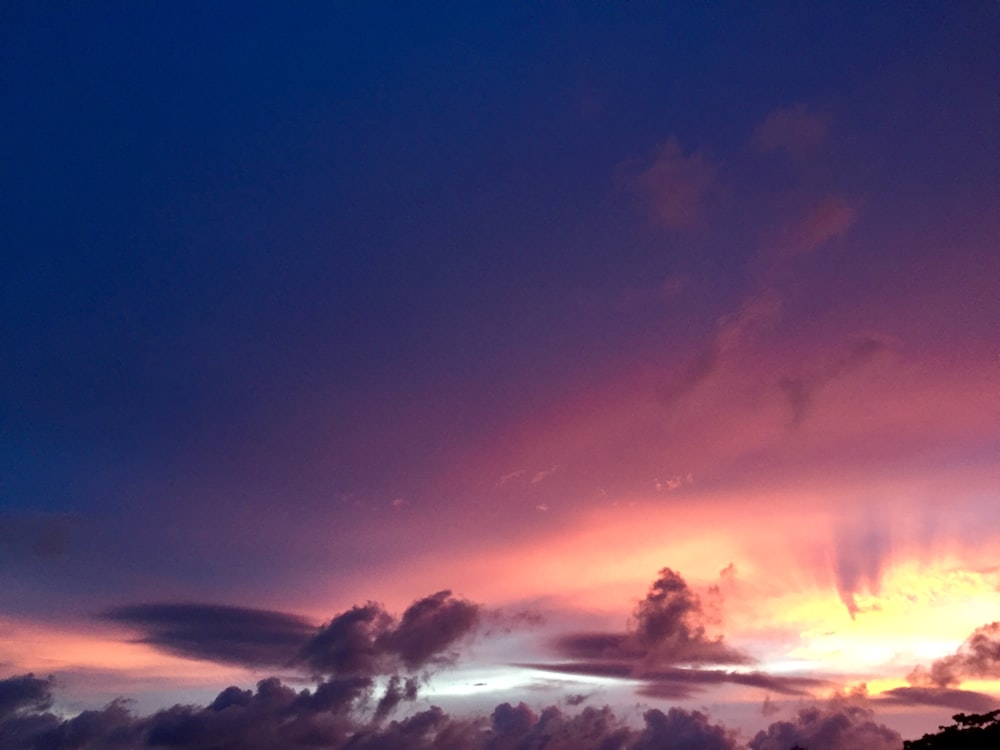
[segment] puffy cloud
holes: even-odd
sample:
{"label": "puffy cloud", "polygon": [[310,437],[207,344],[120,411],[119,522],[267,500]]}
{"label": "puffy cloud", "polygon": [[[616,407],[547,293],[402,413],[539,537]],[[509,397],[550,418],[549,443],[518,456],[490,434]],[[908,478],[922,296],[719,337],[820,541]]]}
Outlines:
{"label": "puffy cloud", "polygon": [[716,748],[720,750],[734,750],[737,746],[733,733],[719,725],[710,723],[706,715],[698,711],[688,712],[678,708],[672,708],[666,713],[656,709],[647,711],[644,715],[646,726],[638,740],[633,746],[634,750],[656,750],[660,748],[671,748],[671,750],[701,750],[705,748]]}
{"label": "puffy cloud", "polygon": [[675,571],[665,568],[636,607],[629,630],[622,632],[582,632],[565,634],[554,641],[554,648],[563,661],[527,663],[519,666],[559,673],[613,678],[642,680],[641,694],[651,697],[670,699],[686,699],[708,686],[726,683],[755,687],[786,695],[806,696],[814,689],[830,686],[828,681],[807,677],[782,677],[756,671],[750,672],[704,668],[712,664],[746,664],[751,661],[746,655],[728,646],[721,637],[710,637],[706,630],[706,620],[699,597]]}
{"label": "puffy cloud", "polygon": [[[0,746],[7,750],[143,750],[147,748],[273,750],[276,746],[289,750],[550,750],[652,750],[656,748],[737,750],[737,733],[722,724],[713,723],[705,713],[677,708],[646,710],[641,728],[632,726],[618,718],[609,707],[586,707],[572,715],[552,705],[537,712],[524,703],[497,705],[489,715],[456,718],[433,706],[385,724],[383,719],[398,702],[412,698],[412,680],[392,679],[372,711],[373,680],[363,677],[323,680],[311,690],[296,691],[273,676],[258,682],[255,691],[229,686],[207,705],[175,705],[145,716],[133,716],[126,701],[117,699],[104,708],[63,719],[49,712],[52,682],[26,675],[0,680],[0,699],[5,710],[0,721]],[[816,750],[898,750],[902,740],[896,732],[875,722],[871,710],[841,699],[824,706],[803,706],[793,721],[777,721],[751,739],[747,750],[785,750],[796,745]]]}
{"label": "puffy cloud", "polygon": [[810,706],[800,709],[794,720],[776,722],[757,733],[749,743],[748,750],[786,750],[795,746],[806,747],[810,750],[855,750],[860,747],[869,750],[898,750],[902,743],[902,738],[896,731],[875,722],[872,711],[857,705],[835,705],[828,707]]}
{"label": "puffy cloud", "polygon": [[908,678],[912,685],[944,688],[958,684],[968,678],[1000,678],[1000,620],[978,628],[961,644],[956,653],[934,661],[930,668],[918,667],[911,672]]}
{"label": "puffy cloud", "polygon": [[471,634],[479,623],[481,610],[478,605],[453,596],[450,591],[445,590],[416,601],[406,610],[398,623],[380,605],[370,602],[361,608],[357,606],[333,619],[305,644],[300,654],[301,659],[315,674],[358,675],[391,674],[401,667],[413,671],[429,666],[445,664],[455,657],[451,650],[461,639]]}
{"label": "puffy cloud", "polygon": [[141,629],[143,636],[138,640],[179,656],[252,667],[277,666],[289,668],[302,666],[317,675],[331,675],[340,677],[390,675],[402,668],[411,672],[448,663],[455,655],[452,649],[479,626],[480,608],[475,604],[452,595],[450,591],[441,591],[413,602],[398,621],[378,603],[370,602],[341,613],[319,628],[297,615],[275,611],[215,605],[165,603],[122,606],[106,612],[100,618]]}
{"label": "puffy cloud", "polygon": [[51,677],[46,679],[38,678],[31,674],[27,674],[0,680],[0,720],[5,720],[22,712],[31,711],[35,712],[47,710],[52,704],[51,692],[53,681]]}

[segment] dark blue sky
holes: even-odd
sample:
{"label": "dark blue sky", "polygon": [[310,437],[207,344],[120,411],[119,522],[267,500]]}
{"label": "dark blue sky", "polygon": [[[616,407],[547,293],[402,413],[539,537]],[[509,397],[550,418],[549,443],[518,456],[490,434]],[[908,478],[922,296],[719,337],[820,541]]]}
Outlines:
{"label": "dark blue sky", "polygon": [[[1000,10],[991,2],[878,4],[598,3],[5,3],[0,8],[0,205],[0,577],[7,614],[50,624],[63,606],[82,622],[109,607],[154,599],[324,610],[347,606],[372,579],[387,587],[360,595],[398,600],[404,579],[457,587],[413,566],[415,560],[450,559],[459,570],[483,551],[557,539],[605,508],[629,508],[667,487],[692,494],[704,508],[793,484],[835,507],[822,482],[848,478],[878,489],[857,493],[895,518],[899,494],[885,483],[926,471],[928,485],[906,500],[922,507],[942,477],[954,477],[973,517],[995,472],[998,321],[1000,138]],[[855,588],[834,570],[830,591],[851,610]],[[467,594],[484,598],[494,589],[469,578]]]}

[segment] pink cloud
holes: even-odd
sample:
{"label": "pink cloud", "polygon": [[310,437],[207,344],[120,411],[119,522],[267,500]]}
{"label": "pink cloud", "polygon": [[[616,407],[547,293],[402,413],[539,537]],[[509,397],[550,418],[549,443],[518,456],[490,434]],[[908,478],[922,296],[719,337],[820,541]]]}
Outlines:
{"label": "pink cloud", "polygon": [[834,239],[844,234],[856,223],[858,216],[857,205],[840,195],[829,195],[813,204],[798,218],[786,223],[783,227],[766,239],[771,254],[780,257],[793,257],[809,254]]}

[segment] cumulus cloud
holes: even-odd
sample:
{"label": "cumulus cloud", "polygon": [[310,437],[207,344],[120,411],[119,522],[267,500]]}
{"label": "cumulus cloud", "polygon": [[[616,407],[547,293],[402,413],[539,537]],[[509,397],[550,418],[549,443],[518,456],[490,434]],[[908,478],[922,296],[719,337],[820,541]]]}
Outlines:
{"label": "cumulus cloud", "polygon": [[[376,702],[377,687],[372,679],[360,676],[322,680],[312,689],[295,690],[273,676],[259,681],[253,691],[229,686],[206,705],[175,705],[146,716],[133,715],[128,702],[118,698],[100,710],[85,711],[68,718],[50,713],[52,681],[25,675],[0,679],[0,746],[7,750],[140,750],[169,747],[182,750],[239,748],[243,750],[358,750],[606,750],[652,750],[657,747],[678,750],[738,750],[738,734],[700,711],[677,708],[646,710],[641,727],[623,721],[608,707],[587,706],[572,715],[553,705],[537,711],[524,703],[500,703],[489,714],[452,716],[435,705],[387,723],[388,714],[402,702],[415,698],[414,680],[391,679]],[[902,740],[896,732],[876,722],[870,709],[841,697],[823,705],[802,706],[793,720],[774,722],[751,739],[746,750],[786,750],[797,745],[815,750],[898,750]],[[583,697],[568,697],[567,704],[582,704]]]}
{"label": "cumulus cloud", "polygon": [[703,221],[706,197],[717,177],[718,167],[701,151],[685,154],[676,138],[672,136],[662,145],[651,163],[627,179],[630,187],[640,193],[647,202],[652,219],[663,228],[675,230],[696,227]]}
{"label": "cumulus cloud", "polygon": [[793,156],[800,156],[812,150],[826,139],[829,128],[828,116],[810,111],[803,103],[790,106],[777,108],[769,113],[753,132],[749,142],[755,149],[763,153],[776,152],[784,152]]}
{"label": "cumulus cloud", "polygon": [[776,722],[756,734],[749,743],[748,750],[787,750],[796,746],[816,750],[898,750],[902,743],[902,738],[896,731],[877,723],[871,710],[857,705],[834,705],[829,707],[811,706],[801,708],[793,720]]}
{"label": "cumulus cloud", "polygon": [[914,686],[945,688],[956,685],[969,678],[980,678],[993,679],[1000,678],[1000,620],[977,628],[961,645],[954,654],[944,657],[933,662],[929,668],[919,666],[908,675],[908,681]]}

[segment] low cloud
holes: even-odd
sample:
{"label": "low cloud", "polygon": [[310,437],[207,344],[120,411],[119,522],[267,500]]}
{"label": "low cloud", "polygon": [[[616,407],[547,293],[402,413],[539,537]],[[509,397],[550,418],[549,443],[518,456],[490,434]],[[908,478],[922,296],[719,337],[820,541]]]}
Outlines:
{"label": "low cloud", "polygon": [[217,605],[166,603],[132,605],[115,608],[103,614],[101,618],[140,629],[145,634],[138,640],[177,656],[252,667],[291,665],[302,646],[316,633],[316,626],[304,618],[283,612]]}
{"label": "low cloud", "polygon": [[868,335],[851,341],[838,352],[833,359],[815,371],[784,378],[779,382],[779,386],[787,398],[791,411],[791,427],[800,427],[806,419],[818,395],[825,386],[867,365],[888,349],[888,344],[882,340]]}
{"label": "low cloud", "polygon": [[875,722],[873,712],[869,709],[855,705],[831,705],[830,707],[810,706],[801,708],[793,720],[776,722],[756,734],[748,744],[749,750],[787,750],[796,746],[813,750],[898,750],[902,744],[902,739],[898,732]]}
{"label": "low cloud", "polygon": [[938,706],[974,712],[985,712],[995,707],[996,699],[989,695],[973,691],[934,687],[917,687],[911,686],[891,689],[881,693],[873,700],[880,702],[911,706]]}

